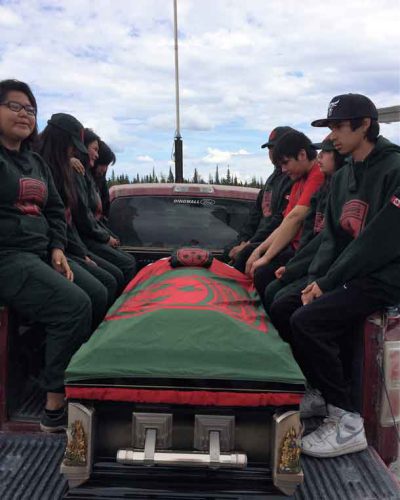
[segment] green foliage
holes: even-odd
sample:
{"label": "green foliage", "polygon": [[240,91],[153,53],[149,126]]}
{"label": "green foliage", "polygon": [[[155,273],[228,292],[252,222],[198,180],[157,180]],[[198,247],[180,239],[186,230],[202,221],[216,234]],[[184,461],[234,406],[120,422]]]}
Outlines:
{"label": "green foliage", "polygon": [[[191,178],[184,178],[182,182],[187,183],[214,184],[260,188],[265,184],[262,178],[257,179],[257,177],[253,176],[250,182],[238,180],[236,175],[232,175],[229,166],[227,168],[226,176],[220,176],[218,164],[216,165],[215,176],[209,173],[208,181],[205,181],[199,173],[196,167]],[[153,166],[152,173],[140,176],[139,176],[138,172],[133,179],[129,179],[127,174],[116,175],[114,170],[111,171],[111,176],[107,181],[108,187],[119,184],[150,183],[174,183],[174,175],[170,166],[168,177],[163,173],[157,175]]]}

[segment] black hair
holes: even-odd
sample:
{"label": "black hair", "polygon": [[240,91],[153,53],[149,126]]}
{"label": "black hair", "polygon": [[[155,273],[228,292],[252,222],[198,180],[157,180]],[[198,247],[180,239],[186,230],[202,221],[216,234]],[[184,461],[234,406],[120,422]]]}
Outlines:
{"label": "black hair", "polygon": [[339,170],[344,164],[346,160],[347,157],[348,156],[340,154],[336,149],[333,151],[334,155],[334,159],[335,171]]}
{"label": "black hair", "polygon": [[88,128],[84,128],[84,139],[83,141],[85,146],[87,146],[91,143],[95,141],[98,141],[99,145],[100,145],[101,140],[99,136],[92,130]]}
{"label": "black hair", "polygon": [[272,150],[273,162],[275,165],[279,165],[286,158],[293,158],[297,159],[301,150],[305,150],[308,160],[312,160],[316,158],[317,153],[315,148],[313,147],[310,139],[303,133],[296,130],[292,130],[283,135],[277,142]]}
{"label": "black hair", "polygon": [[[371,122],[369,127],[366,132],[365,136],[368,141],[374,143],[377,139],[379,135],[380,130],[380,126],[378,121],[376,119],[370,118]],[[365,118],[354,118],[349,120],[350,122],[350,127],[353,131],[361,127],[363,123],[364,119]]]}
{"label": "black hair", "polygon": [[39,136],[36,149],[50,167],[56,187],[63,201],[65,206],[75,210],[77,200],[73,176],[73,170],[70,164],[70,158],[68,154],[69,147],[74,146],[70,134],[66,131],[48,124]]}
{"label": "black hair", "polygon": [[[37,114],[37,103],[32,91],[29,86],[29,85],[24,82],[18,80],[12,79],[8,79],[0,81],[0,102],[3,103],[7,97],[9,92],[16,91],[24,93],[28,98],[31,104],[34,108]],[[30,136],[22,141],[22,146],[30,146],[36,139],[38,131],[37,126],[37,122],[35,118],[35,127]],[[1,136],[1,130],[0,133]]]}
{"label": "black hair", "polygon": [[114,153],[108,145],[103,141],[102,140],[99,144],[99,149],[98,158],[95,163],[95,167],[99,165],[114,165],[116,161],[116,157]]}

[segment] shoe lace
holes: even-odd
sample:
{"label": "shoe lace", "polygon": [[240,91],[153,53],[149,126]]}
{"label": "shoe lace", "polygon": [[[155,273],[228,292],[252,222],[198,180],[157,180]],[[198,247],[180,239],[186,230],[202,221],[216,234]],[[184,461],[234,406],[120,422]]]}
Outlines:
{"label": "shoe lace", "polygon": [[337,418],[332,416],[328,416],[323,420],[323,424],[315,430],[315,433],[321,440],[331,433],[332,429],[334,428],[336,429],[339,423]]}

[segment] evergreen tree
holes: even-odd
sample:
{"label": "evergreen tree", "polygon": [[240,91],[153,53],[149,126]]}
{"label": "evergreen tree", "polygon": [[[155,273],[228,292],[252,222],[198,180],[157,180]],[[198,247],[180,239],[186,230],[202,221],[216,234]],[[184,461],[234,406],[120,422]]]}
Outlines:
{"label": "evergreen tree", "polygon": [[215,180],[215,184],[220,184],[219,172],[219,168],[217,163],[216,167]]}
{"label": "evergreen tree", "polygon": [[169,168],[169,172],[167,180],[168,183],[174,183],[174,175],[173,175],[171,167]]}
{"label": "evergreen tree", "polygon": [[232,180],[229,166],[228,164],[227,171],[226,180],[226,184],[230,185],[231,183],[232,185]]}
{"label": "evergreen tree", "polygon": [[194,171],[194,176],[193,174],[192,182],[197,184],[198,182],[199,184],[199,178],[197,170],[197,168],[195,168]]}

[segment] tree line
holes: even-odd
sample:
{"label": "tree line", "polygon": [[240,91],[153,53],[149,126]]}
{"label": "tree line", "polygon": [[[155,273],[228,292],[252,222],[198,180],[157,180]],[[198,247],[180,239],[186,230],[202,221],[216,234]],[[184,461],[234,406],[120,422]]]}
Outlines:
{"label": "tree line", "polygon": [[[225,176],[220,174],[218,165],[217,164],[214,176],[210,173],[207,180],[205,180],[195,167],[193,175],[191,178],[184,178],[183,182],[187,183],[227,185],[260,188],[264,185],[263,177],[257,178],[254,175],[250,181],[244,181],[238,180],[236,175],[232,175],[228,166]],[[109,187],[113,185],[122,184],[151,183],[175,183],[175,178],[170,166],[168,175],[161,173],[157,175],[153,166],[152,173],[140,176],[138,174],[132,179],[129,178],[127,174],[116,175],[114,170],[112,170],[110,178],[106,181]]]}

